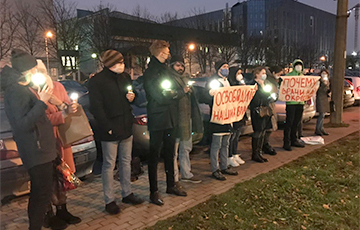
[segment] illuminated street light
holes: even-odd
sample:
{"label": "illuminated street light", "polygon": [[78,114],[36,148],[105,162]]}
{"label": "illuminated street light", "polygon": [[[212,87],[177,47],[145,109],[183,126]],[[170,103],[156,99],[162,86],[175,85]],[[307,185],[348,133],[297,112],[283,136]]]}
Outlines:
{"label": "illuminated street light", "polygon": [[189,70],[191,76],[191,55],[190,51],[193,51],[195,48],[195,44],[192,43],[188,45],[188,49],[189,59]]}
{"label": "illuminated street light", "polygon": [[51,31],[48,31],[47,33],[46,31],[45,38],[46,54],[47,62],[47,68],[48,74],[50,70],[49,67],[49,56],[48,43],[48,39],[53,37],[53,35]]}
{"label": "illuminated street light", "polygon": [[325,56],[321,56],[320,59],[320,61],[324,61],[322,62],[326,61],[326,57]]}
{"label": "illuminated street light", "polygon": [[353,56],[356,56],[357,54],[356,50],[355,52],[354,50],[352,53]]}

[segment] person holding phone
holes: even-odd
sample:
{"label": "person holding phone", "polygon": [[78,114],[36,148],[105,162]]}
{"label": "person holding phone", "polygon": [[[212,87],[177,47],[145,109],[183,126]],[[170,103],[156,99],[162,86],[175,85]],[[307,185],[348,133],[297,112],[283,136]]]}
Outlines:
{"label": "person holding phone", "polygon": [[11,126],[17,149],[24,166],[27,170],[30,177],[31,187],[28,207],[29,227],[30,230],[41,230],[44,220],[45,213],[50,202],[52,193],[53,173],[53,162],[57,156],[56,151],[56,141],[53,132],[53,128],[49,120],[46,115],[47,104],[52,94],[52,90],[49,86],[45,85],[41,88],[37,87],[37,91],[30,87],[34,85],[31,81],[32,77],[37,73],[37,63],[35,57],[19,49],[14,49],[11,53],[11,61],[12,67],[5,66],[1,74],[1,86],[4,91],[4,97],[5,111]]}

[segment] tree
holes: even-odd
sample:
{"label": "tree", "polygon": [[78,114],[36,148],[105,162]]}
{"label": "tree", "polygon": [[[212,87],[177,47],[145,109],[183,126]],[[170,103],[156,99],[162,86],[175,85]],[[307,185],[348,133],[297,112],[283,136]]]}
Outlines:
{"label": "tree", "polygon": [[29,12],[34,12],[34,6],[27,3],[16,2],[17,12],[14,16],[17,23],[18,27],[15,34],[16,38],[17,46],[23,49],[33,55],[35,56],[44,49],[39,47],[44,47],[43,43],[42,34],[42,30],[41,26],[38,22],[39,20],[36,14],[32,14]]}
{"label": "tree", "polygon": [[11,6],[7,0],[0,0],[0,60],[6,59],[4,58],[8,56],[8,55],[13,47],[13,46],[15,39],[15,35],[18,25],[17,19],[16,21],[11,10],[8,10],[12,7]]}
{"label": "tree", "polygon": [[[54,57],[60,58],[60,56],[65,56],[66,59],[72,57],[77,53],[76,48],[80,42],[84,40],[88,35],[85,27],[84,20],[77,18],[76,11],[76,3],[63,0],[55,0],[51,1],[42,1],[40,4],[40,8],[43,14],[47,19],[46,21],[39,21],[40,25],[42,25],[44,31],[51,30],[54,34],[55,39],[50,39],[50,43],[54,50]],[[72,61],[70,61],[71,66],[69,67],[74,70],[76,67]],[[65,63],[61,62],[63,67]]]}

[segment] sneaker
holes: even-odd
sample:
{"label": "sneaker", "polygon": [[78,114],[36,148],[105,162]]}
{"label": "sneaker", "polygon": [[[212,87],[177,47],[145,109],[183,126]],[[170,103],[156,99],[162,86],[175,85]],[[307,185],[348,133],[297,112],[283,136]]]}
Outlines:
{"label": "sneaker", "polygon": [[233,167],[238,167],[239,166],[239,162],[238,164],[235,159],[233,157],[229,157],[227,161],[227,165]]}
{"label": "sneaker", "polygon": [[181,181],[186,182],[197,184],[197,183],[201,183],[202,181],[202,180],[195,176],[194,176],[190,178],[182,178]]}
{"label": "sneaker", "polygon": [[106,204],[105,209],[109,214],[114,215],[119,213],[120,212],[120,208],[119,207],[114,200],[113,202],[112,202],[108,204]]}
{"label": "sneaker", "polygon": [[132,193],[131,194],[124,198],[122,200],[123,203],[133,204],[135,205],[140,204],[144,202],[145,201],[140,198],[136,196]]}
{"label": "sneaker", "polygon": [[238,164],[241,165],[245,164],[245,161],[238,155],[234,155],[233,157]]}
{"label": "sneaker", "polygon": [[214,172],[213,171],[212,175],[215,179],[223,181],[227,179],[226,178],[220,171],[221,170],[218,170]]}
{"label": "sneaker", "polygon": [[221,170],[222,175],[223,174],[232,175],[238,175],[238,172],[230,168],[223,170]]}

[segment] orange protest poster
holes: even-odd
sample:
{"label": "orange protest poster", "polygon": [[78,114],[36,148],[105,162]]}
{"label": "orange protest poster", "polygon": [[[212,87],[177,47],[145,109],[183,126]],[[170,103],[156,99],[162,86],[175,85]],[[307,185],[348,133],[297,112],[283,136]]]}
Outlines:
{"label": "orange protest poster", "polygon": [[280,87],[279,93],[279,97],[278,99],[282,101],[298,101],[296,102],[306,101],[312,98],[316,93],[319,87],[320,83],[319,81],[320,77],[318,76],[282,76],[282,81]]}
{"label": "orange protest poster", "polygon": [[223,124],[231,124],[229,123],[240,121],[243,117],[250,103],[256,92],[255,86],[233,86],[229,87],[223,87],[218,89],[215,94],[213,100],[213,106],[211,120],[212,123]]}

